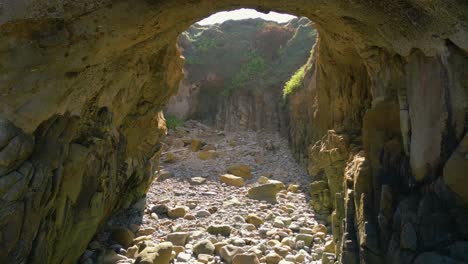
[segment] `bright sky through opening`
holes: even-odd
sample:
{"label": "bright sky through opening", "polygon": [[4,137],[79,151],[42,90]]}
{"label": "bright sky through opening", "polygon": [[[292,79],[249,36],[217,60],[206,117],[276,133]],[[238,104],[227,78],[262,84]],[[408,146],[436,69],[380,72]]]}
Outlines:
{"label": "bright sky through opening", "polygon": [[253,18],[261,18],[265,20],[274,21],[281,23],[286,22],[296,17],[288,14],[283,14],[275,12],[270,12],[267,14],[259,12],[253,9],[248,9],[242,8],[244,9],[239,9],[231,11],[225,11],[216,13],[196,23],[203,25],[207,25],[212,24],[221,23],[227,20],[239,20]]}

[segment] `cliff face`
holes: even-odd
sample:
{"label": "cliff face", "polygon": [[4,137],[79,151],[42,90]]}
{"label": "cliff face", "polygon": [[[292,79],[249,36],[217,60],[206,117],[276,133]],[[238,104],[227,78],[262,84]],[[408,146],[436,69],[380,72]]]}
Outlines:
{"label": "cliff face", "polygon": [[284,83],[295,70],[305,63],[316,38],[316,33],[311,21],[305,18],[292,19],[288,24],[280,24],[257,19],[234,21],[227,21],[221,24],[207,26],[193,25],[186,31],[182,33],[179,39],[179,46],[185,59],[184,71],[186,76],[181,82],[177,95],[171,98],[165,114],[176,116],[183,119],[198,119],[218,128],[231,130],[262,129],[277,131],[280,127],[280,120],[282,96],[282,91]]}
{"label": "cliff face", "polygon": [[158,149],[159,141],[165,130],[163,117],[160,111],[177,89],[181,76],[182,61],[175,45],[177,36],[197,20],[217,11],[245,7],[285,12],[308,17],[314,21],[320,38],[316,47],[313,72],[308,72],[304,94],[314,101],[291,97],[291,101],[307,110],[293,119],[298,124],[292,137],[313,176],[324,181],[328,188],[315,193],[319,208],[330,213],[342,263],[379,263],[385,258],[394,263],[440,263],[463,259],[468,238],[467,223],[466,165],[467,97],[468,7],[466,1],[365,1],[279,1],[275,0],[209,1],[110,1],[106,0],[60,1],[3,1],[0,13],[0,116],[2,120],[0,127],[0,258],[11,263],[73,263],[81,253],[97,228],[111,213],[143,195],[151,179],[150,159]]}

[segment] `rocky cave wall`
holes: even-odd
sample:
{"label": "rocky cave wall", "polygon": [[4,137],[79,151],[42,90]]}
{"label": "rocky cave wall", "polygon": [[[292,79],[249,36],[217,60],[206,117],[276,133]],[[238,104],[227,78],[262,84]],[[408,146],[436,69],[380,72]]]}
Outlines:
{"label": "rocky cave wall", "polygon": [[181,78],[182,61],[175,46],[177,36],[197,20],[217,11],[244,7],[285,12],[308,17],[316,23],[320,38],[302,89],[289,97],[291,142],[302,161],[307,164],[314,180],[311,190],[317,211],[329,213],[341,263],[443,263],[466,262],[467,219],[467,128],[468,4],[464,1],[377,1],[313,0],[169,1],[138,0],[134,1],[87,0],[80,1],[6,0],[0,8],[0,178],[0,258],[11,263],[74,263],[95,232],[110,214],[143,195],[151,179],[151,157],[158,152],[160,138],[164,135],[165,127],[161,110],[176,89]]}
{"label": "rocky cave wall", "polygon": [[341,263],[463,263],[467,261],[468,230],[464,224],[468,219],[466,188],[467,182],[463,172],[467,165],[467,99],[466,71],[454,70],[468,68],[467,53],[447,40],[442,54],[429,56],[418,50],[412,50],[406,57],[375,47],[356,52],[359,57],[343,63],[337,63],[341,58],[330,48],[334,46],[324,33],[309,62],[301,87],[287,98],[288,133],[295,157],[307,167],[312,179],[310,187],[311,202],[317,213],[329,216],[336,245],[335,253]]}
{"label": "rocky cave wall", "polygon": [[255,130],[278,131],[281,126],[280,122],[282,113],[283,86],[292,74],[306,62],[312,47],[316,40],[316,32],[310,19],[303,17],[293,19],[286,23],[278,23],[261,19],[232,20],[213,25],[203,25],[195,24],[180,35],[178,43],[179,49],[185,58],[184,71],[184,77],[179,86],[178,93],[171,98],[164,112],[167,116],[183,119],[193,119],[201,121],[208,125],[221,129],[230,130]]}

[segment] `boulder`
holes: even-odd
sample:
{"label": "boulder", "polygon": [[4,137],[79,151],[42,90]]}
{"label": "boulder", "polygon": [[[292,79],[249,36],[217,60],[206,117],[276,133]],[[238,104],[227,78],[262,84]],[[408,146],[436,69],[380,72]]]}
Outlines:
{"label": "boulder", "polygon": [[262,176],[256,181],[260,184],[264,184],[268,183],[270,179],[264,176]]}
{"label": "boulder", "polygon": [[233,165],[228,168],[227,172],[236,176],[242,177],[242,178],[246,179],[250,179],[252,178],[250,166],[242,164],[235,164],[237,165]]}
{"label": "boulder", "polygon": [[253,253],[239,253],[241,254],[236,254],[232,260],[232,264],[259,264],[260,262],[257,256]]}
{"label": "boulder", "polygon": [[214,150],[208,150],[206,151],[200,151],[197,156],[199,159],[204,160],[214,159],[218,157],[218,153]]}
{"label": "boulder", "polygon": [[332,240],[330,240],[326,242],[324,246],[324,252],[332,253],[335,254],[335,247],[336,245],[334,241]]}
{"label": "boulder", "polygon": [[172,243],[173,245],[178,246],[185,246],[186,243],[189,236],[189,233],[187,232],[176,232],[174,233],[168,234],[166,240]]}
{"label": "boulder", "polygon": [[328,230],[326,226],[322,224],[319,224],[315,225],[312,229],[312,233],[314,233],[314,234],[319,232],[326,233],[324,234],[328,233]]}
{"label": "boulder", "polygon": [[297,234],[296,237],[296,241],[304,241],[304,244],[307,246],[311,246],[314,238],[314,236],[309,234]]}
{"label": "boulder", "polygon": [[156,179],[158,182],[162,182],[163,181],[174,177],[174,174],[171,172],[164,170],[162,170],[157,174]]}
{"label": "boulder", "polygon": [[195,215],[197,217],[203,218],[211,216],[211,213],[207,210],[204,209],[197,211]]}
{"label": "boulder", "polygon": [[278,189],[278,190],[282,190],[286,188],[284,183],[278,180],[274,180],[270,179],[267,183],[271,183],[276,185]]}
{"label": "boulder", "polygon": [[171,242],[164,242],[151,247],[145,247],[142,251],[138,253],[134,264],[169,264],[173,257],[172,253],[173,249],[173,246]]}
{"label": "boulder", "polygon": [[229,244],[226,242],[218,242],[214,244],[215,249],[215,253],[218,255],[222,254],[221,253],[221,249],[225,246]]}
{"label": "boulder", "polygon": [[220,249],[220,255],[221,257],[226,263],[231,264],[234,258],[237,254],[240,254],[245,253],[245,250],[239,247],[231,245],[226,245]]}
{"label": "boulder", "polygon": [[142,236],[154,234],[153,233],[157,230],[153,227],[146,227],[144,228],[140,228],[138,231],[138,235]]}
{"label": "boulder", "polygon": [[249,214],[245,219],[247,223],[253,224],[254,226],[258,228],[259,226],[263,225],[264,221],[263,219],[255,214]]}
{"label": "boulder", "polygon": [[300,186],[295,184],[290,184],[287,189],[290,192],[296,193],[300,190]]}
{"label": "boulder", "polygon": [[129,258],[136,258],[136,256],[138,252],[138,246],[134,245],[134,246],[127,248],[126,252],[126,256]]}
{"label": "boulder", "polygon": [[268,183],[266,184],[265,184],[250,188],[247,195],[250,198],[256,200],[263,200],[268,202],[275,203],[277,202],[276,197],[277,194],[280,189],[278,185],[274,183]]}
{"label": "boulder", "polygon": [[194,254],[198,255],[200,254],[204,254],[213,255],[213,254],[215,250],[215,245],[209,240],[201,240],[194,245],[193,250]]}
{"label": "boulder", "polygon": [[221,235],[227,237],[229,237],[231,232],[231,226],[227,225],[212,225],[207,228],[207,232],[213,235]]}
{"label": "boulder", "polygon": [[215,262],[214,261],[214,257],[210,255],[206,254],[199,254],[197,257],[198,262],[204,263],[206,264]]}
{"label": "boulder", "polygon": [[322,259],[322,264],[334,264],[335,262],[335,256],[334,254],[325,252],[324,254],[323,252]]}
{"label": "boulder", "polygon": [[168,217],[171,218],[179,218],[184,217],[187,212],[187,209],[185,207],[181,206],[178,206],[174,208],[169,208],[167,212]]}
{"label": "boulder", "polygon": [[190,143],[191,150],[195,152],[195,151],[199,151],[202,147],[203,142],[199,139],[192,139]]}
{"label": "boulder", "polygon": [[269,264],[278,264],[282,259],[282,257],[276,253],[275,252],[271,252],[265,256],[266,263]]}
{"label": "boulder", "polygon": [[191,185],[200,185],[206,182],[206,178],[200,177],[193,177],[192,179],[191,177],[189,181]]}
{"label": "boulder", "polygon": [[243,186],[244,182],[244,179],[240,177],[232,175],[233,174],[225,174],[220,176],[220,181],[227,184],[228,185],[232,186],[236,186],[240,187]]}
{"label": "boulder", "polygon": [[158,204],[154,206],[151,209],[151,211],[157,214],[165,214],[167,213],[169,209],[167,205],[163,204]]}

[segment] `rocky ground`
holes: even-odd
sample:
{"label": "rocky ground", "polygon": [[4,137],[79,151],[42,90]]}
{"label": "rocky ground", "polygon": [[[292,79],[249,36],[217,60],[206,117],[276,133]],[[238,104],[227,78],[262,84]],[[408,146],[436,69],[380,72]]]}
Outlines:
{"label": "rocky ground", "polygon": [[231,263],[238,264],[263,263],[273,264],[306,263],[333,263],[335,247],[324,222],[318,220],[308,202],[309,198],[305,187],[309,180],[306,171],[292,159],[286,140],[275,134],[256,132],[219,132],[193,121],[188,121],[184,126],[170,131],[161,155],[160,170],[155,172],[155,179],[145,198],[109,221],[105,229],[95,237],[82,257],[81,263]]}

